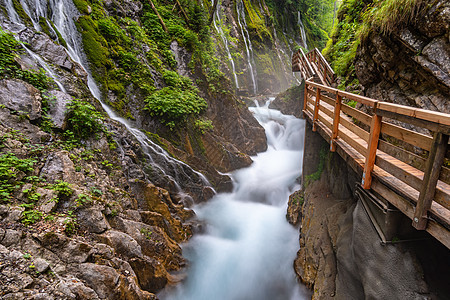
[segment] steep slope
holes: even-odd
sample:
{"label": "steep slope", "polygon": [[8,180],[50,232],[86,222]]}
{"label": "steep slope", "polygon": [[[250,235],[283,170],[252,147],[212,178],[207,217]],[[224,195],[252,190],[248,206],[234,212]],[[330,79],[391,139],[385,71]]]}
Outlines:
{"label": "steep slope", "polygon": [[449,100],[450,82],[450,54],[449,33],[450,7],[448,1],[405,1],[345,1],[339,10],[338,17],[339,22],[333,32],[332,39],[324,53],[331,61],[338,74],[343,77],[346,83],[355,85],[364,95],[385,101],[445,112],[450,112]]}

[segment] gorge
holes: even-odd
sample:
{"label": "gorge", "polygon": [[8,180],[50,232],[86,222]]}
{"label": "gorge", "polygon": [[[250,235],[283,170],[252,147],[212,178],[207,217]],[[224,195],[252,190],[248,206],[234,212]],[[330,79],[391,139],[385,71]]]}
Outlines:
{"label": "gorge", "polygon": [[[395,246],[394,254],[384,256],[373,236],[359,239],[351,229],[368,228],[352,195],[353,172],[334,156],[323,160],[322,144],[304,130],[308,125],[302,120],[303,78],[291,72],[291,56],[301,47],[306,51],[319,47],[330,60],[340,76],[339,87],[388,101],[398,99],[403,104],[448,112],[449,7],[447,1],[434,1],[428,5],[416,1],[425,24],[413,19],[404,21],[395,33],[382,34],[373,29],[363,44],[357,44],[355,30],[377,1],[347,0],[343,1],[317,0],[276,1],[268,0],[222,0],[202,1],[180,0],[103,0],[0,0],[0,299],[274,299],[385,298],[393,295],[445,299],[450,291],[430,269],[439,264],[426,259],[427,248]],[[402,280],[383,275],[386,264],[398,272],[420,270]],[[430,243],[434,254],[443,262],[448,261],[448,250]],[[360,257],[374,256],[370,268],[363,268],[364,260],[354,260],[354,252]],[[305,185],[305,175],[316,174],[317,180]],[[376,288],[381,282],[390,286],[382,291]],[[438,271],[446,279],[444,263]],[[388,1],[401,6],[403,0]]]}

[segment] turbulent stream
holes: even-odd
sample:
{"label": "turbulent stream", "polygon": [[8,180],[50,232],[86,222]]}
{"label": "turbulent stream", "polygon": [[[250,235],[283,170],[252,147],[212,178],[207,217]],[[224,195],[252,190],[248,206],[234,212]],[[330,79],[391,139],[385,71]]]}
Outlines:
{"label": "turbulent stream", "polygon": [[268,144],[268,150],[253,157],[254,162],[250,167],[238,170],[231,174],[234,184],[233,192],[218,194],[206,204],[199,205],[194,208],[199,219],[206,223],[205,233],[194,237],[183,247],[184,254],[190,261],[187,278],[185,282],[169,291],[165,291],[160,295],[161,299],[199,300],[208,299],[222,300],[253,299],[281,300],[296,299],[309,299],[309,293],[297,283],[292,266],[298,247],[298,231],[287,222],[285,216],[289,194],[300,187],[296,180],[300,175],[302,166],[304,121],[268,108],[267,102],[264,107],[250,108],[261,125],[265,128]]}

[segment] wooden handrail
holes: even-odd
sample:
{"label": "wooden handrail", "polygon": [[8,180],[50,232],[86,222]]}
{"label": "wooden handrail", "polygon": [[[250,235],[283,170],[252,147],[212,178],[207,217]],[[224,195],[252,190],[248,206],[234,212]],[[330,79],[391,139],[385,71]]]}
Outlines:
{"label": "wooden handrail", "polygon": [[[381,189],[381,181],[394,193],[400,193],[398,197],[409,197],[409,203],[415,203],[414,214],[409,211],[407,215],[413,219],[413,226],[417,229],[429,229],[428,223],[430,214],[434,215],[438,214],[444,221],[448,229],[450,224],[450,181],[447,175],[450,171],[442,166],[448,145],[450,122],[450,114],[431,111],[389,103],[342,91],[310,80],[305,80],[304,114],[312,120],[314,132],[319,129],[327,133],[330,144],[330,151],[336,151],[338,147],[352,154],[355,161],[352,165],[360,166],[363,178],[361,183],[364,189],[373,189],[387,195],[385,188]],[[414,160],[408,161],[408,157],[424,160],[408,150],[398,148],[387,141],[381,139],[381,133],[393,135],[398,141],[411,144],[414,148],[419,145],[430,153],[427,160],[426,167],[416,168]],[[382,121],[385,116],[425,128],[431,128],[436,129],[434,138]],[[348,106],[341,101],[345,98],[372,108],[373,115],[366,114]],[[369,127],[369,132],[353,123],[345,114],[350,113],[354,119]],[[318,59],[319,55],[311,51],[306,55],[310,59]],[[398,205],[398,198],[386,200]],[[439,234],[433,231],[429,232],[443,240]],[[379,149],[382,142],[382,149],[394,149],[388,152]],[[372,182],[375,175],[377,185],[373,187]],[[396,153],[400,153],[401,157],[396,159]],[[397,180],[389,179],[386,176]]]}

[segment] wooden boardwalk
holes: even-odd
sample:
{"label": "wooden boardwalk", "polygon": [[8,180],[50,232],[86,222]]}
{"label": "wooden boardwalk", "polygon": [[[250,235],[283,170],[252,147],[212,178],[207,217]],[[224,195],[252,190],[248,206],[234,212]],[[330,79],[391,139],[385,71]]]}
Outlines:
{"label": "wooden boardwalk", "polygon": [[[449,162],[450,114],[420,109],[381,101],[342,91],[332,87],[335,80],[335,73],[317,49],[313,50],[306,54],[301,49],[292,57],[292,72],[301,72],[305,82],[303,114],[312,125],[312,130],[319,132],[330,145],[330,151],[338,153],[361,177],[361,186],[393,205],[412,220],[412,226],[419,230],[426,230],[450,250],[450,169],[444,165]],[[418,128],[421,133],[406,128]],[[355,104],[363,109],[354,109]]]}

